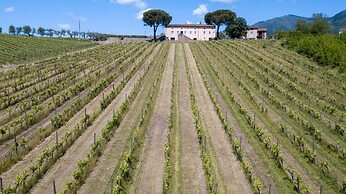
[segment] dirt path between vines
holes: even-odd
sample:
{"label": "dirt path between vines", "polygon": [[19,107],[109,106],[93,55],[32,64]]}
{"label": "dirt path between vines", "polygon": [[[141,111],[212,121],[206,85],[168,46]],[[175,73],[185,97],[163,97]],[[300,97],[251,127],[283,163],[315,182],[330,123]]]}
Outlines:
{"label": "dirt path between vines", "polygon": [[171,44],[168,56],[168,60],[165,66],[163,77],[159,92],[157,101],[155,105],[153,116],[148,129],[148,136],[145,141],[145,147],[144,156],[140,162],[139,167],[139,171],[133,185],[133,188],[136,193],[162,193],[163,191],[162,185],[163,181],[164,161],[164,144],[166,137],[167,119],[170,113],[170,108],[171,92],[173,79],[173,70],[175,54],[175,44]]}
{"label": "dirt path between vines", "polygon": [[[319,187],[317,186],[315,181],[310,178],[307,173],[307,170],[302,167],[297,161],[293,159],[291,154],[290,153],[286,148],[291,145],[281,145],[280,148],[280,152],[282,155],[286,163],[287,164],[297,171],[298,171],[302,178],[304,183],[308,185],[312,190],[314,193],[319,191]],[[231,84],[230,87],[231,92],[241,105],[244,109],[248,111],[250,115],[254,115],[254,110],[251,105],[251,104],[247,102],[242,98],[241,99],[241,94],[238,87],[236,87],[236,84]],[[256,122],[262,129],[264,133],[269,135],[269,136],[273,143],[274,142],[278,139],[277,138],[273,133],[271,128],[268,123],[265,123],[260,116],[261,115],[256,115]],[[263,116],[268,118],[269,120],[268,116]]]}
{"label": "dirt path between vines", "polygon": [[252,193],[252,191],[234,154],[231,146],[225,133],[221,123],[213,107],[212,102],[204,85],[201,76],[198,71],[195,60],[190,49],[189,45],[185,42],[184,46],[187,57],[195,92],[198,107],[207,138],[210,139],[210,143],[212,144],[217,162],[216,165],[214,162],[213,166],[217,168],[217,172],[219,176],[216,177],[216,181],[218,185],[218,193]]}
{"label": "dirt path between vines", "polygon": [[[82,194],[89,193],[91,194],[96,193],[103,193],[106,191],[110,191],[108,187],[115,169],[117,166],[125,149],[126,143],[131,132],[138,124],[137,120],[138,120],[141,114],[141,110],[145,103],[146,98],[149,94],[151,85],[154,81],[155,76],[153,75],[156,73],[153,68],[148,74],[144,80],[145,80],[140,92],[131,106],[128,113],[122,121],[120,125],[114,135],[112,139],[107,145],[102,156],[99,159],[97,165],[87,179],[78,192]],[[156,55],[162,54],[161,52]]]}
{"label": "dirt path between vines", "polygon": [[[148,66],[153,58],[153,53],[148,60],[141,67],[129,81],[125,87],[106,109],[97,118],[91,126],[87,128],[84,132],[77,140],[67,151],[54,165],[31,191],[31,193],[48,193],[52,191],[52,187],[51,184],[53,180],[55,180],[57,191],[58,192],[62,191],[65,186],[66,181],[72,179],[72,174],[74,169],[76,169],[78,161],[86,158],[87,154],[90,149],[93,142],[93,134],[95,133],[97,138],[101,135],[101,131],[112,117],[113,113],[113,109],[115,112],[121,105],[125,101],[126,95],[130,94],[133,88],[136,81],[139,80],[143,70]],[[154,50],[157,51],[158,47]]]}
{"label": "dirt path between vines", "polygon": [[[17,163],[9,170],[0,175],[2,176],[4,185],[8,185],[9,184],[13,185],[18,172],[26,171],[30,172],[30,165],[35,162],[42,153],[42,150],[52,147],[55,143],[55,133],[50,134],[43,142],[38,145],[25,156],[23,160]],[[85,109],[86,109],[87,114],[91,115],[95,111],[100,111],[100,102],[103,96],[103,92],[102,92],[90,102],[81,110],[76,114],[62,127],[57,130],[58,137],[64,137],[66,133],[74,129],[75,127],[80,121],[83,118]],[[106,95],[112,91],[113,84],[115,88],[122,81],[122,76],[119,76],[119,78],[109,85],[104,91],[104,95]],[[137,76],[138,78],[138,73],[141,73],[140,69],[144,69],[143,65],[133,77]],[[123,73],[126,74],[130,71],[130,68]],[[132,81],[130,80],[129,84]],[[157,50],[159,49],[154,49]]]}
{"label": "dirt path between vines", "polygon": [[179,91],[178,92],[178,107],[179,125],[178,127],[181,132],[181,142],[182,146],[181,165],[182,182],[181,184],[183,193],[207,193],[206,182],[201,158],[200,157],[200,152],[197,134],[195,127],[193,116],[190,103],[189,92],[189,86],[187,76],[185,72],[186,71],[185,56],[184,58],[185,53],[183,49],[182,44],[178,44],[177,53],[178,51],[178,59],[177,64],[180,72],[178,76]]}
{"label": "dirt path between vines", "polygon": [[[81,92],[77,95],[68,100],[54,110],[49,113],[48,114],[48,115],[41,120],[36,123],[17,135],[17,140],[24,138],[31,140],[34,136],[38,135],[38,129],[40,128],[44,128],[51,127],[51,118],[55,115],[64,112],[65,108],[67,107],[74,102],[79,98],[83,99],[84,98],[86,97],[89,90],[93,86],[90,86]],[[11,150],[12,146],[14,143],[12,139],[2,143],[0,146],[0,159],[4,159],[9,153]],[[132,66],[125,63],[127,62],[125,62],[115,67],[114,72],[123,67],[127,68],[127,69],[124,74],[129,71],[130,67]],[[42,102],[43,106],[48,106],[49,102],[51,102],[53,98],[54,97],[49,97],[49,98]],[[76,79],[79,81],[85,78],[83,71],[77,73],[79,74]],[[112,87],[108,87],[105,91],[105,92],[109,91]],[[103,69],[97,66],[99,68],[96,68],[93,72],[97,71],[99,69]],[[90,71],[93,67],[89,67],[86,71]],[[17,117],[22,117],[24,113],[22,113]],[[63,91],[54,95],[54,96],[58,95],[63,92]],[[111,84],[117,83],[119,81],[115,81]],[[87,72],[86,75],[88,74]],[[121,77],[120,75],[119,78]]]}

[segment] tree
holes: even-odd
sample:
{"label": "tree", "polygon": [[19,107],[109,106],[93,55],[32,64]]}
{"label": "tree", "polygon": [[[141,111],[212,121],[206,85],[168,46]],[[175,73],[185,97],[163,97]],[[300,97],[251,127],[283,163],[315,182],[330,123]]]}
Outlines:
{"label": "tree", "polygon": [[17,37],[20,33],[21,35],[21,33],[23,30],[23,28],[21,27],[16,27],[16,31]]}
{"label": "tree", "polygon": [[156,43],[156,34],[157,30],[160,25],[164,27],[165,27],[171,22],[172,18],[169,14],[162,10],[154,9],[152,10],[150,10],[143,13],[143,19],[142,19],[145,24],[146,25],[152,27],[153,27],[154,35],[154,40]]}
{"label": "tree", "polygon": [[54,35],[54,30],[52,29],[48,29],[47,31],[47,35],[51,37]]}
{"label": "tree", "polygon": [[330,28],[330,24],[326,18],[326,16],[320,13],[316,13],[318,14],[313,14],[313,21],[311,25],[311,33],[314,34],[324,34],[328,32]]}
{"label": "tree", "polygon": [[32,35],[30,34],[32,31],[32,30],[30,26],[24,26],[23,29],[24,34],[27,34],[28,36]]}
{"label": "tree", "polygon": [[60,33],[60,37],[63,36],[65,36],[67,31],[64,29],[62,29]]}
{"label": "tree", "polygon": [[2,27],[0,27],[0,35],[2,32]]}
{"label": "tree", "polygon": [[298,19],[295,26],[295,30],[299,32],[308,33],[310,32],[310,24],[304,19]]}
{"label": "tree", "polygon": [[16,28],[12,25],[10,25],[9,28],[9,34],[13,34],[13,36],[16,32]]}
{"label": "tree", "polygon": [[73,32],[69,30],[66,31],[66,33],[71,37],[69,38],[73,38]]}
{"label": "tree", "polygon": [[246,20],[244,19],[246,18],[238,17],[237,17],[233,23],[227,26],[225,30],[228,36],[229,36],[234,39],[235,38],[241,38],[245,36],[246,36],[247,30],[248,29]]}
{"label": "tree", "polygon": [[45,35],[45,29],[41,27],[40,26],[37,30],[37,32],[40,36],[41,34],[41,37]]}
{"label": "tree", "polygon": [[34,35],[36,32],[36,28],[32,28],[32,30],[30,36],[34,36]]}
{"label": "tree", "polygon": [[218,40],[220,38],[219,33],[220,26],[225,25],[229,25],[233,24],[236,17],[236,14],[230,10],[215,10],[217,11],[207,13],[205,16],[205,22],[210,25],[213,25],[217,27],[217,36]]}

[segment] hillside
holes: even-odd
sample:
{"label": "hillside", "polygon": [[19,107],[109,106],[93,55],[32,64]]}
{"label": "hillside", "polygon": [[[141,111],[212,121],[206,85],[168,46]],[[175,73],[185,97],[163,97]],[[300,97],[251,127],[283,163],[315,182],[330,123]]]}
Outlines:
{"label": "hillside", "polygon": [[19,36],[0,34],[0,66],[6,64],[14,64],[33,61],[59,55],[64,53],[78,50],[96,45],[96,44],[85,40],[81,40],[64,38],[57,38],[37,37],[33,37]]}
{"label": "hillside", "polygon": [[[268,34],[269,36],[273,34],[275,32],[279,30],[287,31],[289,30],[293,30],[298,19],[302,19],[311,20],[312,18],[307,17],[303,17],[295,15],[288,15],[284,16],[278,17],[264,21],[261,21],[254,24],[256,26],[262,27],[268,29]],[[340,12],[332,17],[327,18],[329,19],[327,20],[331,22],[331,28],[332,32],[337,33],[340,27],[345,26],[346,24],[346,10],[345,10],[341,12]]]}

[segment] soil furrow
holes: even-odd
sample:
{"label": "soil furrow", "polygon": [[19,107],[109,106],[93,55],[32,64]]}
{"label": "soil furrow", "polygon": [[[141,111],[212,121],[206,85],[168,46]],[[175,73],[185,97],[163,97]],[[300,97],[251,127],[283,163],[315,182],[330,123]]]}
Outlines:
{"label": "soil furrow", "polygon": [[185,43],[184,45],[193,82],[195,89],[197,99],[197,103],[205,129],[207,135],[214,149],[217,164],[213,164],[219,169],[218,172],[220,176],[217,176],[218,190],[221,193],[252,193],[250,186],[249,186],[241,168],[232,150],[232,148],[224,131],[221,123],[213,107],[212,102],[208,95],[207,91],[203,84],[202,78],[197,69],[196,63],[191,51],[189,45]]}
{"label": "soil furrow", "polygon": [[84,132],[77,140],[68,150],[63,157],[61,157],[51,169],[47,173],[44,177],[31,191],[31,193],[43,193],[52,192],[52,187],[51,185],[54,179],[58,193],[62,190],[65,185],[66,181],[72,179],[72,172],[77,166],[78,161],[82,159],[87,157],[87,153],[90,149],[93,142],[93,134],[95,133],[97,137],[100,135],[102,129],[106,124],[113,116],[113,110],[116,111],[126,99],[126,95],[130,93],[134,86],[134,84],[140,77],[142,72],[141,69],[143,69],[150,64],[147,61],[135,74],[130,80],[124,88],[119,94],[112,102],[101,114],[88,129],[87,128]]}
{"label": "soil furrow", "polygon": [[195,129],[193,116],[190,104],[190,100],[189,95],[187,91],[189,90],[187,77],[185,73],[186,66],[185,61],[184,52],[182,44],[178,44],[178,48],[177,51],[178,55],[178,59],[177,64],[180,72],[181,72],[178,76],[178,82],[179,86],[178,95],[178,105],[179,125],[178,127],[181,132],[182,155],[181,156],[181,166],[180,170],[182,171],[182,191],[185,193],[207,193],[206,182],[203,171],[202,162],[200,156],[200,152],[198,142],[197,134]]}
{"label": "soil furrow", "polygon": [[133,186],[136,192],[145,193],[162,193],[163,172],[164,166],[164,144],[166,135],[167,121],[170,111],[170,103],[173,73],[174,58],[175,52],[175,44],[171,44],[169,52],[167,64],[166,64],[161,85],[158,96],[157,102],[155,105],[154,113],[150,124],[149,125],[148,137],[147,137],[145,145],[144,157],[142,163],[140,164],[138,176]]}

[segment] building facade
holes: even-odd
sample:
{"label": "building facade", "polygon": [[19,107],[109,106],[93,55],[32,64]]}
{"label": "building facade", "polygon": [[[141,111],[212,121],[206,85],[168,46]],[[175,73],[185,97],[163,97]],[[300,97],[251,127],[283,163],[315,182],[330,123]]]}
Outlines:
{"label": "building facade", "polygon": [[249,26],[247,31],[246,38],[249,39],[266,39],[267,37],[267,29],[265,28],[259,28],[255,26]]}
{"label": "building facade", "polygon": [[171,24],[166,27],[165,37],[166,35],[167,40],[175,41],[176,40],[208,40],[213,39],[216,37],[216,33],[215,29],[212,25],[200,24]]}
{"label": "building facade", "polygon": [[346,26],[339,29],[339,34],[345,33],[346,31]]}

